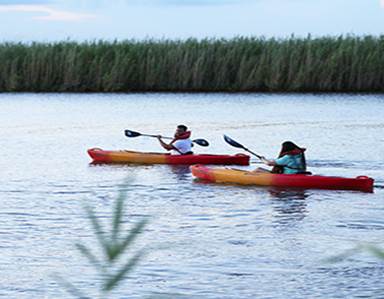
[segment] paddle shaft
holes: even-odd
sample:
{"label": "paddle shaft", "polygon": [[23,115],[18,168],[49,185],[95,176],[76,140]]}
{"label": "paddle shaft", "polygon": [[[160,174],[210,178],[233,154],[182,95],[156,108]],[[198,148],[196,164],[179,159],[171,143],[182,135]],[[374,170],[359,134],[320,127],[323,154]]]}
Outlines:
{"label": "paddle shaft", "polygon": [[246,151],[250,153],[255,156],[261,160],[263,160],[263,157],[255,153],[244,146],[231,138],[229,136],[225,135],[224,134],[224,139],[226,142],[232,146],[239,148],[241,148]]}
{"label": "paddle shaft", "polygon": [[[135,131],[129,130],[125,130],[124,132],[126,136],[132,138],[140,136],[144,136],[148,137],[157,138],[160,136],[163,139],[174,140],[175,138],[170,137],[166,137],[159,135],[147,134],[143,134]],[[204,139],[195,139],[191,141],[191,142],[195,143],[201,146],[209,146],[209,142]]]}
{"label": "paddle shaft", "polygon": [[[143,134],[139,134],[142,136],[152,137],[156,138],[159,136],[157,135]],[[165,137],[161,136],[162,139],[171,139],[169,140],[175,139],[170,137]]]}
{"label": "paddle shaft", "polygon": [[244,147],[243,148],[244,150],[252,154],[258,158],[258,159],[262,160],[262,156],[259,155]]}

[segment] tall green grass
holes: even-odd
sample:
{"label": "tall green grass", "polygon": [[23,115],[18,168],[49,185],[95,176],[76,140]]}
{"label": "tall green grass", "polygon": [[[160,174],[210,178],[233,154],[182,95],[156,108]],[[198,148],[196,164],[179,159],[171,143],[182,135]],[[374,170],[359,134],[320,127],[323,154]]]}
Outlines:
{"label": "tall green grass", "polygon": [[110,42],[101,41],[78,43],[69,41],[54,43],[0,43],[0,91],[65,92],[120,92],[143,91],[216,91],[235,92],[239,91],[318,92],[384,92],[384,36],[376,37],[371,36],[357,37],[353,36],[313,38],[309,36],[307,38],[271,39],[259,38],[207,39],[202,40],[190,39],[182,41],[176,40],[157,40]]}

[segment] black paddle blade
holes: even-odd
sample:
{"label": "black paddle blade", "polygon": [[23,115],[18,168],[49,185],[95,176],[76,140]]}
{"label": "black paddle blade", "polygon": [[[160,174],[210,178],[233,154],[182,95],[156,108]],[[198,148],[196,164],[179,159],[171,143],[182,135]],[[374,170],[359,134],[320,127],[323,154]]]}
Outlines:
{"label": "black paddle blade", "polygon": [[207,140],[203,139],[196,139],[191,142],[193,142],[201,146],[207,147],[208,145],[209,147],[209,142]]}
{"label": "black paddle blade", "polygon": [[245,147],[239,143],[235,141],[226,135],[223,135],[225,141],[232,146],[239,148],[240,148],[244,149]]}
{"label": "black paddle blade", "polygon": [[141,136],[141,133],[129,130],[125,130],[124,133],[125,131],[125,136],[130,137],[136,137]]}

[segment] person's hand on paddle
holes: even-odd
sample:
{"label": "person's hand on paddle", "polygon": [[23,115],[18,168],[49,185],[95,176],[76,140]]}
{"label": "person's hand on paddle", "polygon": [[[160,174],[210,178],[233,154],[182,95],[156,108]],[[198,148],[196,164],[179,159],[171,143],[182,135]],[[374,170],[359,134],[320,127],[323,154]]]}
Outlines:
{"label": "person's hand on paddle", "polygon": [[277,164],[273,161],[275,160],[269,160],[267,159],[263,156],[261,156],[260,160],[265,164],[269,166],[274,166]]}
{"label": "person's hand on paddle", "polygon": [[165,143],[162,138],[164,137],[160,135],[156,135],[156,137],[161,145],[164,149],[169,150],[175,149],[176,150],[172,144],[173,143],[169,144]]}

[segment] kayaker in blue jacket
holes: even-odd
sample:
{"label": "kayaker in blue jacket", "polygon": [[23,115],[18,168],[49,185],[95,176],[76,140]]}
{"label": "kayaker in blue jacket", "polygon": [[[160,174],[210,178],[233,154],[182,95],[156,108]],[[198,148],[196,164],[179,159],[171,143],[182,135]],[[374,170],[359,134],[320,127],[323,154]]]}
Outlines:
{"label": "kayaker in blue jacket", "polygon": [[304,153],[306,149],[305,148],[301,148],[292,142],[290,141],[285,141],[282,145],[281,151],[277,159],[273,159],[269,160],[264,157],[260,157],[262,162],[269,166],[273,166],[272,172],[265,169],[261,168],[256,169],[255,172],[269,172],[276,173],[291,174],[306,173],[306,161]]}
{"label": "kayaker in blue jacket", "polygon": [[191,133],[185,125],[178,125],[176,131],[174,135],[174,139],[168,144],[163,141],[161,135],[157,136],[161,146],[165,149],[172,152],[171,153],[171,154],[182,155],[189,154],[193,154],[192,150],[191,152],[192,142],[190,138],[191,134]]}

